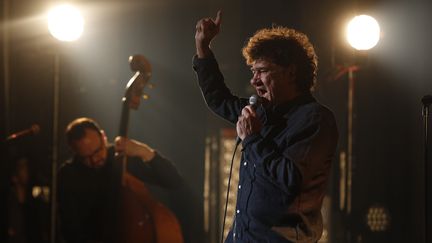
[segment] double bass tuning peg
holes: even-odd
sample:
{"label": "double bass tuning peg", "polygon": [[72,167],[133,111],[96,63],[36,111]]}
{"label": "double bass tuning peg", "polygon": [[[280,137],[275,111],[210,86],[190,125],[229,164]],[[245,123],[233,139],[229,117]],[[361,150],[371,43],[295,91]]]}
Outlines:
{"label": "double bass tuning peg", "polygon": [[[143,92],[141,96],[144,100],[148,100],[150,97],[148,94],[144,93]],[[150,83],[147,83],[147,87],[150,89],[153,89],[154,88],[154,84]]]}

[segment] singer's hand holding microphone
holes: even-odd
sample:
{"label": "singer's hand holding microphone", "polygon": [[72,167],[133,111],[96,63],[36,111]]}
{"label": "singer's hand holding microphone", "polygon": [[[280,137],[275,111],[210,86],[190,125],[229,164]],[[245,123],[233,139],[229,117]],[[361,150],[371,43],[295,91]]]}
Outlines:
{"label": "singer's hand holding microphone", "polygon": [[242,112],[238,119],[236,126],[237,135],[239,139],[243,140],[244,139],[248,136],[257,133],[259,133],[262,128],[262,124],[256,113],[256,109],[259,103],[259,99],[256,95],[252,95],[249,100],[249,105],[245,106],[242,110]]}

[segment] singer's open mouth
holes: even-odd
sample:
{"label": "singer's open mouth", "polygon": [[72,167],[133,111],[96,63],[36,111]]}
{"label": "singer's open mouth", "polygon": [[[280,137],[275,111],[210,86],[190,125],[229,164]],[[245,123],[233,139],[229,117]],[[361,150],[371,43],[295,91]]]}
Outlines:
{"label": "singer's open mouth", "polygon": [[258,96],[263,97],[267,91],[264,89],[256,89],[256,91],[258,95]]}

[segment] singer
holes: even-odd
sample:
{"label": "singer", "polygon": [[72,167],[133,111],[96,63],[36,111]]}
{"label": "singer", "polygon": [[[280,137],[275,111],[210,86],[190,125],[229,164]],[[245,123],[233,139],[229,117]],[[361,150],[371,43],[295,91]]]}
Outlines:
{"label": "singer", "polygon": [[247,64],[251,67],[252,75],[250,83],[263,102],[255,108],[248,104],[248,99],[234,96],[224,82],[224,78],[219,69],[218,64],[209,44],[220,31],[222,19],[220,10],[215,19],[203,18],[197,22],[195,35],[196,51],[193,61],[193,67],[197,74],[198,82],[206,102],[210,109],[218,115],[236,125],[236,129],[243,146],[235,220],[225,242],[285,242],[316,242],[320,239],[323,227],[322,222],[321,208],[330,172],[330,168],[337,144],[338,133],[333,113],[314,98],[311,92],[316,80],[317,58],[313,47],[306,35],[295,30],[283,27],[275,27],[258,30],[248,41],[242,51]]}

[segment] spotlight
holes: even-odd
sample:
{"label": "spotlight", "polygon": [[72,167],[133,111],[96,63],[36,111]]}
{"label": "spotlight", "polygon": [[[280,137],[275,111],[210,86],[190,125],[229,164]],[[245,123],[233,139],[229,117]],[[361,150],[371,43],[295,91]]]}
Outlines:
{"label": "spotlight", "polygon": [[358,50],[368,50],[372,48],[379,42],[380,36],[380,27],[377,21],[373,17],[366,15],[360,15],[355,17],[348,23],[346,31],[348,43],[354,48]]}
{"label": "spotlight", "polygon": [[48,28],[52,36],[61,41],[68,41],[68,42],[77,40],[81,35],[83,31],[84,27],[84,19],[78,9],[68,4],[62,4],[51,9],[48,14]]}

